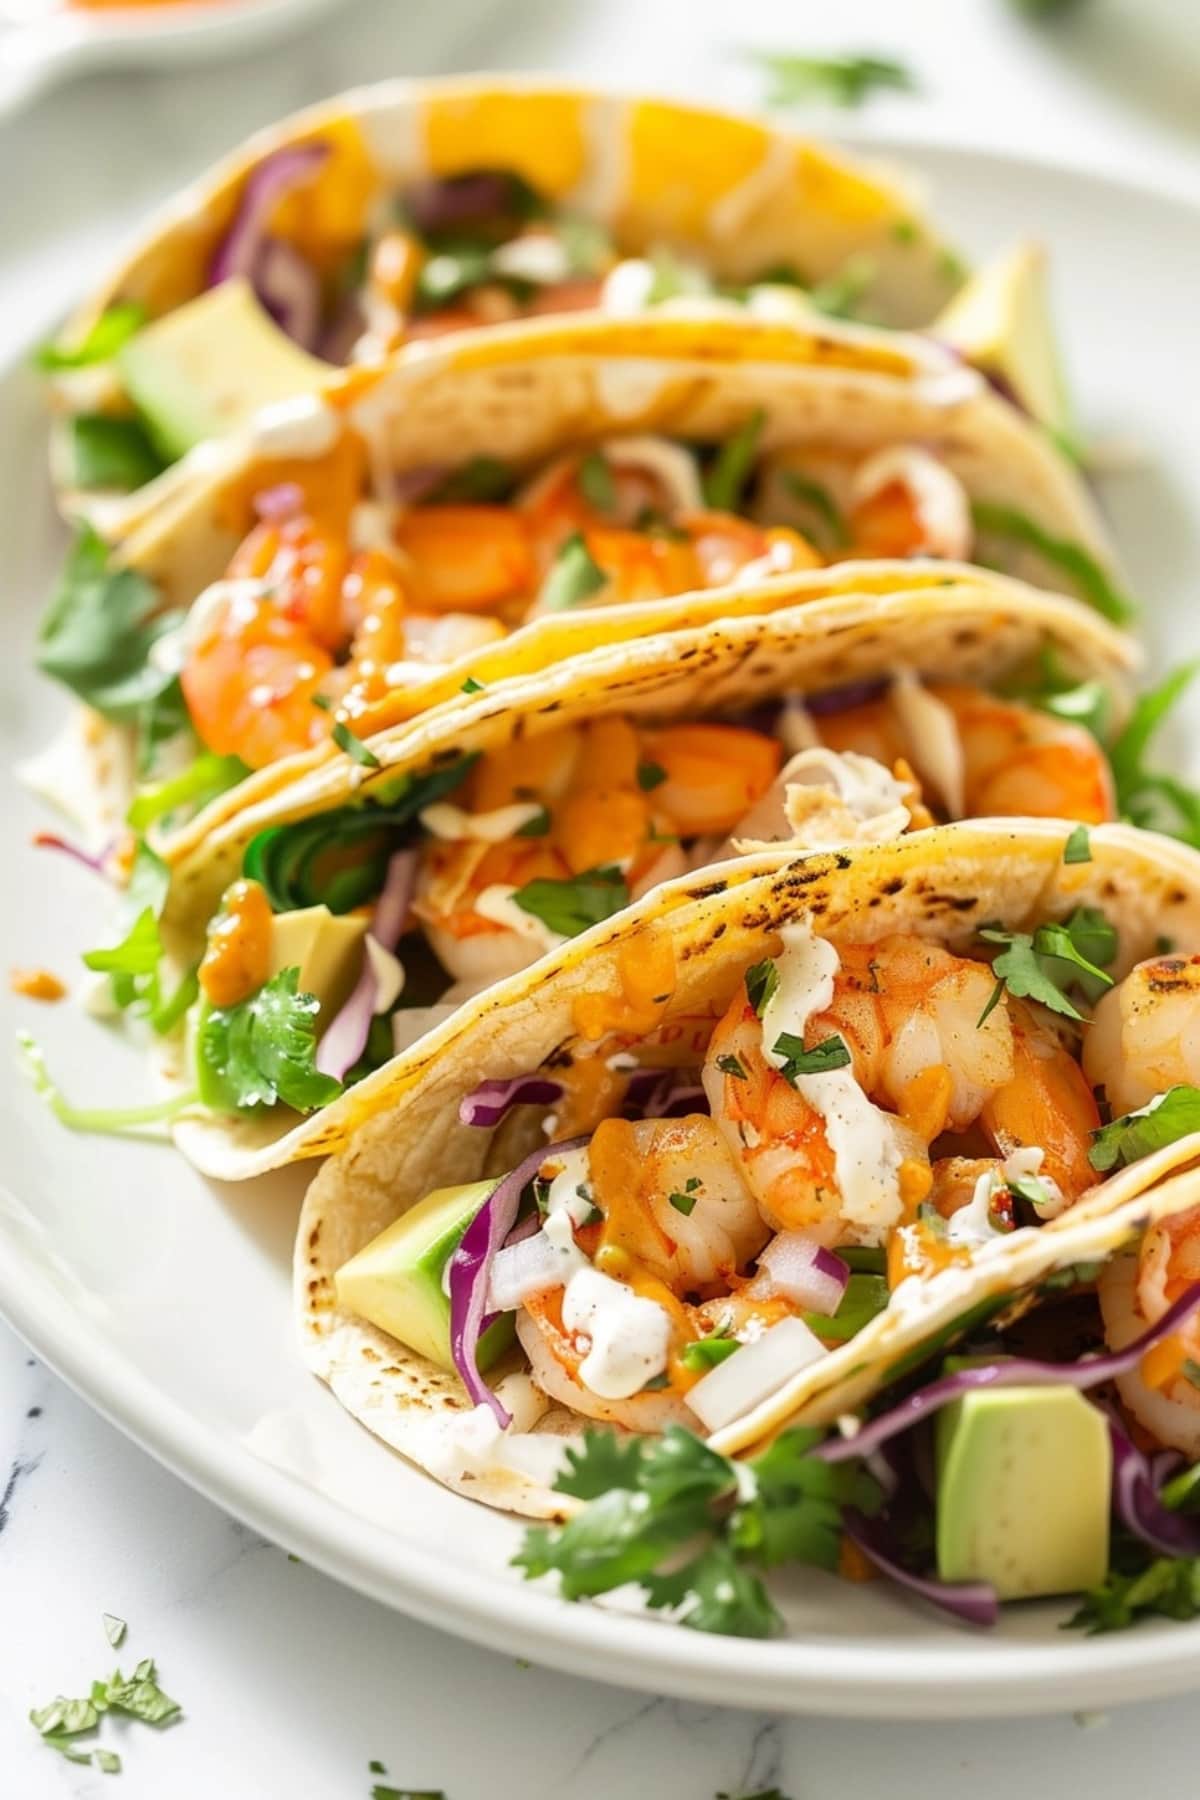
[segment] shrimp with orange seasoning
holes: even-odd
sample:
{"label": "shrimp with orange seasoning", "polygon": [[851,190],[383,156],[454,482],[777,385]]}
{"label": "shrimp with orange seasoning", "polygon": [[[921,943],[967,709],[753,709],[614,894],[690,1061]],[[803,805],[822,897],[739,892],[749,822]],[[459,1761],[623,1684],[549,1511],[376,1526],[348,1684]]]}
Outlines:
{"label": "shrimp with orange seasoning", "polygon": [[[1101,746],[1087,729],[1016,700],[1000,698],[966,683],[930,682],[923,692],[949,713],[961,751],[961,812],[966,817],[1009,816],[1061,817],[1086,823],[1098,823],[1115,818],[1115,797],[1111,769]],[[902,758],[915,768],[932,792],[941,788],[926,745],[904,712],[894,683],[881,698],[813,719],[821,741],[832,749],[870,755],[889,767]]]}
{"label": "shrimp with orange seasoning", "polygon": [[442,965],[458,980],[482,981],[533,961],[545,945],[535,930],[521,937],[515,930],[510,897],[533,880],[567,881],[594,869],[617,868],[633,897],[688,866],[679,840],[725,835],[771,786],[783,752],[775,739],[748,729],[715,723],[641,727],[617,715],[515,741],[485,756],[467,778],[460,805],[431,808],[421,817],[426,829],[414,908]]}
{"label": "shrimp with orange seasoning", "polygon": [[[1086,1152],[1099,1116],[1089,1088],[1072,1056],[1028,1008],[1006,996],[982,1019],[994,983],[989,967],[917,938],[894,936],[870,945],[824,946],[811,986],[818,1008],[804,1022],[804,1049],[838,1038],[850,1056],[850,1067],[790,1079],[779,1066],[779,1020],[767,1001],[762,1018],[740,989],[713,1033],[702,1077],[714,1112],[770,1224],[817,1235],[824,1242],[884,1243],[935,1187],[929,1147],[945,1132],[962,1133],[977,1125],[1003,1158],[1022,1146],[1043,1151],[1042,1168],[1070,1202],[1095,1180]],[[778,992],[786,992],[786,961]]]}
{"label": "shrimp with orange seasoning", "polygon": [[[1106,1261],[1096,1285],[1108,1346],[1120,1351],[1158,1322],[1185,1290],[1200,1279],[1200,1207],[1151,1225],[1137,1250],[1123,1252]],[[1115,1378],[1122,1401],[1135,1420],[1162,1445],[1182,1451],[1190,1460],[1200,1459],[1200,1393],[1186,1365],[1200,1363],[1200,1317],[1193,1313],[1180,1329],[1158,1342],[1142,1359],[1138,1368]]]}

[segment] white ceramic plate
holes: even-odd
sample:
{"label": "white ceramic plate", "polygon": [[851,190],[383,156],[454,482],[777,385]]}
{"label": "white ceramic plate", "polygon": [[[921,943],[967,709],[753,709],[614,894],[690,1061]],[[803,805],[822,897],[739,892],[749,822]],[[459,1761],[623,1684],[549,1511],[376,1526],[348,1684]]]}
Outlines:
{"label": "white ceramic plate", "polygon": [[[102,1411],[186,1480],[303,1558],[397,1608],[494,1647],[608,1681],[758,1709],[900,1716],[962,1716],[1092,1707],[1184,1689],[1200,1682],[1200,1626],[1156,1625],[1093,1641],[1060,1631],[1061,1606],[1012,1608],[992,1635],[944,1623],[881,1583],[857,1588],[814,1573],[780,1584],[790,1635],[770,1644],[707,1637],[637,1616],[566,1604],[507,1569],[520,1527],[441,1490],[364,1434],[292,1357],[287,1264],[302,1174],[247,1188],[210,1188],[162,1147],[66,1134],[15,1074],[0,1091],[0,1306],[34,1348]],[[934,178],[939,213],[973,251],[1034,230],[1053,246],[1057,298],[1090,429],[1140,444],[1146,462],[1105,485],[1105,497],[1147,611],[1147,630],[1159,659],[1200,651],[1194,585],[1200,570],[1200,411],[1186,390],[1194,360],[1195,273],[1200,264],[1200,211],[1112,181],[987,154],[924,150],[905,157]],[[63,547],[43,475],[42,427],[34,376],[16,368],[1,382],[0,519],[7,603],[0,629],[0,742],[5,766],[45,741],[62,701],[29,671],[35,623]],[[97,895],[85,870],[27,846],[41,814],[7,773],[0,788],[0,920],[6,960],[73,973],[77,951],[97,941]],[[103,1027],[66,1008],[40,1008],[4,993],[0,1032],[33,1027],[71,1097],[121,1105],[137,1093],[141,1072]]]}
{"label": "white ceramic plate", "polygon": [[230,55],[259,46],[296,28],[341,0],[182,0],[178,5],[118,7],[93,10],[69,5],[66,0],[0,0],[0,113],[24,103],[54,83],[84,71],[120,67],[163,67]]}

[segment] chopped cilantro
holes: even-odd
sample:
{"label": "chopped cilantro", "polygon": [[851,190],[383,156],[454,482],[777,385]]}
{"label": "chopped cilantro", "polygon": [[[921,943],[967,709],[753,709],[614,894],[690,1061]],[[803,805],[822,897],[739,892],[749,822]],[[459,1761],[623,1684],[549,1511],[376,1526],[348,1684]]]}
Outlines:
{"label": "chopped cilantro", "polygon": [[1021,1175],[1006,1178],[1006,1189],[1013,1195],[1027,1202],[1040,1216],[1052,1208],[1054,1203],[1051,1194],[1044,1181],[1033,1175]]}
{"label": "chopped cilantro", "polygon": [[79,341],[69,345],[56,341],[42,345],[35,354],[35,365],[48,373],[85,367],[108,361],[144,324],[147,316],[145,307],[138,302],[126,301],[108,307]]}
{"label": "chopped cilantro", "polygon": [[518,828],[516,835],[523,838],[533,838],[547,835],[551,826],[551,816],[549,811],[545,806],[541,806],[538,812],[529,819],[525,824]]}
{"label": "chopped cilantro", "polygon": [[875,262],[869,256],[852,256],[839,270],[811,288],[808,297],[812,307],[830,317],[850,320],[857,315],[860,305],[876,278],[877,270]]}
{"label": "chopped cilantro", "polygon": [[1179,1621],[1189,1620],[1200,1614],[1200,1558],[1159,1558],[1133,1574],[1112,1570],[1103,1583],[1084,1594],[1080,1607],[1066,1623],[1066,1628],[1080,1629],[1091,1635],[1127,1628],[1143,1616],[1156,1615]]}
{"label": "chopped cilantro", "polygon": [[778,989],[779,975],[776,963],[770,959],[764,959],[747,969],[744,979],[748,1000],[758,1017],[762,1017],[766,1007]]}
{"label": "chopped cilantro", "polygon": [[1090,834],[1086,825],[1079,824],[1069,834],[1063,852],[1063,864],[1073,864],[1086,863],[1092,860],[1090,845]]}
{"label": "chopped cilantro", "polygon": [[637,780],[639,788],[644,791],[651,791],[665,782],[668,778],[666,769],[660,764],[651,761],[638,763],[637,772]]}
{"label": "chopped cilantro", "polygon": [[568,538],[561,548],[542,585],[537,602],[538,611],[546,612],[568,610],[588,599],[607,584],[609,577],[592,558],[582,533],[577,531]]}
{"label": "chopped cilantro", "polygon": [[743,1081],[748,1079],[746,1072],[739,1058],[731,1053],[716,1057],[716,1067],[728,1076]]}
{"label": "chopped cilantro", "polygon": [[722,444],[703,479],[705,504],[713,510],[735,512],[741,502],[758,452],[758,447],[765,422],[765,414],[762,408],[757,408],[740,428]]}
{"label": "chopped cilantro", "polygon": [[299,969],[292,966],[273,977],[250,998],[232,1007],[203,1009],[199,1025],[197,1051],[201,1098],[217,1111],[235,1112],[271,1106],[279,1102],[305,1113],[328,1103],[342,1091],[342,1083],[316,1069],[316,1016],[321,1005],[314,995],[298,992]]}
{"label": "chopped cilantro", "polygon": [[780,1072],[788,1082],[794,1084],[798,1077],[823,1074],[849,1066],[852,1060],[849,1049],[840,1034],[834,1033],[809,1049],[805,1048],[803,1039],[795,1033],[783,1032],[776,1038],[772,1053],[785,1059]]}
{"label": "chopped cilantro", "polygon": [[1033,934],[1012,932],[993,926],[982,928],[979,935],[984,941],[1005,947],[991,965],[997,982],[977,1023],[981,1027],[1006,988],[1013,996],[1033,999],[1058,1014],[1078,1021],[1084,1017],[1067,996],[1066,988],[1080,988],[1089,998],[1113,984],[1103,965],[1113,961],[1117,946],[1116,932],[1097,909],[1079,908],[1063,922],[1040,925]]}
{"label": "chopped cilantro", "polygon": [[1173,1086],[1143,1109],[1117,1118],[1093,1132],[1093,1142],[1088,1154],[1091,1165],[1101,1173],[1132,1163],[1200,1129],[1200,1088],[1181,1084]]}
{"label": "chopped cilantro", "polygon": [[105,1612],[102,1616],[102,1622],[110,1647],[119,1648],[124,1639],[127,1630],[126,1621]]}
{"label": "chopped cilantro", "polygon": [[616,503],[616,488],[611,466],[600,452],[594,450],[584,458],[578,471],[578,486],[583,497],[597,512],[612,513]]}
{"label": "chopped cilantro", "polygon": [[335,743],[359,766],[369,769],[377,769],[382,767],[380,760],[360,738],[350,730],[344,721],[338,720],[333,725],[332,736]]}
{"label": "chopped cilantro", "polygon": [[461,685],[460,691],[465,694],[469,695],[484,691],[485,684],[468,675]]}
{"label": "chopped cilantro", "polygon": [[851,1464],[829,1464],[808,1454],[823,1436],[818,1430],[786,1430],[763,1453],[737,1466],[683,1428],[670,1427],[660,1439],[619,1442],[611,1431],[588,1430],[557,1487],[591,1502],[564,1525],[529,1529],[514,1562],[530,1579],[556,1572],[564,1598],[594,1597],[629,1583],[640,1585],[651,1608],[674,1608],[679,1623],[692,1629],[763,1638],[779,1630],[782,1622],[762,1582],[760,1571],[786,1560],[836,1566],[843,1508],[877,1511],[880,1489],[869,1474]]}
{"label": "chopped cilantro", "polygon": [[71,453],[74,482],[82,489],[131,492],[152,481],[167,465],[141,420],[135,417],[113,416],[101,413],[77,414],[70,422]]}
{"label": "chopped cilantro", "polygon": [[[686,1217],[691,1215],[697,1203],[698,1193],[694,1191],[682,1192],[675,1191],[668,1194],[668,1202],[676,1210]],[[687,1188],[691,1189],[692,1185],[689,1181]]]}
{"label": "chopped cilantro", "polygon": [[111,565],[108,546],[91,529],[84,526],[68,556],[61,580],[40,628],[37,667],[115,723],[135,723],[141,710],[177,684],[177,677],[155,666],[149,653],[157,640],[180,623],[182,614],[162,612],[155,587],[134,570]]}
{"label": "chopped cilantro", "polygon": [[[102,1746],[83,1746],[74,1741],[84,1734],[96,1731],[105,1712],[119,1712],[158,1729],[180,1717],[181,1706],[160,1688],[153,1659],[143,1659],[128,1680],[118,1668],[109,1678],[93,1681],[88,1699],[68,1699],[60,1695],[46,1707],[31,1709],[29,1718],[45,1743],[74,1764],[92,1766],[104,1773],[120,1773],[122,1760],[117,1753]],[[125,1622],[103,1615],[111,1643],[118,1644],[125,1633]]]}
{"label": "chopped cilantro", "polygon": [[433,503],[484,503],[502,501],[512,493],[515,485],[515,476],[512,469],[497,459],[479,455],[448,475],[428,496]]}
{"label": "chopped cilantro", "polygon": [[563,937],[572,937],[612,916],[628,904],[629,890],[623,875],[615,867],[589,869],[569,879],[535,879],[513,893],[512,899],[521,909],[536,917],[551,931]]}
{"label": "chopped cilantro", "polygon": [[895,58],[866,53],[824,57],[781,52],[755,52],[752,59],[761,65],[769,78],[766,105],[785,108],[821,100],[842,108],[857,108],[871,95],[880,90],[915,92],[917,84],[911,70]]}

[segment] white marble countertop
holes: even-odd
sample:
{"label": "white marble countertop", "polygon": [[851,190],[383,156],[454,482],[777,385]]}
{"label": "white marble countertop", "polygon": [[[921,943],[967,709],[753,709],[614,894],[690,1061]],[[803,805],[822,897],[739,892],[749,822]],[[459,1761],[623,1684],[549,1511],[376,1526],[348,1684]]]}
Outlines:
{"label": "white marble countertop", "polygon": [[[968,1792],[977,1800],[1072,1789],[1099,1800],[1150,1790],[1163,1800],[1194,1793],[1200,1729],[1188,1700],[1129,1709],[1102,1720],[1065,1717],[981,1727],[787,1722],[641,1696],[548,1674],[409,1623],[298,1564],[197,1497],[88,1410],[0,1327],[0,1794],[15,1800],[107,1793],[108,1776],[69,1765],[41,1746],[25,1715],[59,1691],[80,1692],[115,1660],[100,1623],[105,1611],[130,1621],[125,1663],[152,1655],[186,1717],[166,1733],[110,1731],[125,1764],[113,1793],[137,1800],[197,1800],[223,1791],[238,1800],[366,1800],[375,1781],[471,1800],[597,1800],[617,1795],[699,1800],[778,1788],[792,1800],[830,1793],[927,1800]],[[844,0],[832,10],[753,0],[464,0],[357,0],[280,48],[228,66],[85,79],[0,124],[0,353],[33,341],[153,204],[250,128],[325,92],[387,73],[534,66],[748,103],[756,82],[736,53],[741,45],[897,51],[920,73],[921,98],[884,98],[864,121],[888,134],[1009,146],[1128,172],[1194,194],[1200,186],[1198,55],[1184,24],[1189,0],[1097,0],[1049,33],[1031,31],[1002,0]]]}

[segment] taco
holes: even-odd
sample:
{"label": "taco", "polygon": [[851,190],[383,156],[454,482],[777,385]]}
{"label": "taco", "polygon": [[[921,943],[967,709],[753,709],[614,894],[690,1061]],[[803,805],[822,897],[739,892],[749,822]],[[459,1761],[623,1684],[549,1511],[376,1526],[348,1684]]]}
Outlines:
{"label": "taco", "polygon": [[491,78],[380,85],[337,98],[257,135],[176,200],[43,355],[62,426],[55,449],[56,476],[72,510],[87,496],[135,489],[197,442],[224,434],[260,406],[319,388],[338,365],[377,360],[407,343],[517,318],[596,308],[627,313],[708,294],[755,311],[852,315],[900,328],[928,326],[958,289],[963,267],[929,226],[914,195],[892,177],[772,126],[675,102],[564,89],[542,80]]}
{"label": "taco", "polygon": [[[1071,816],[1085,827],[1114,816],[1119,794],[1098,739],[1071,716],[1085,696],[1116,732],[1128,704],[1129,641],[1074,604],[971,571],[948,586],[833,596],[788,609],[613,646],[457,700],[373,740],[371,767],[344,758],[193,837],[168,865],[143,850],[135,870],[134,929],[124,943],[90,957],[133,1017],[148,1012],[166,1039],[199,990],[190,1053],[174,1048],[180,1110],[198,1086],[206,1110],[188,1109],[174,1124],[177,1142],[205,1172],[229,1179],[330,1149],[387,1086],[392,1059],[471,997],[665,883],[739,853],[788,855],[803,847],[892,834],[935,819],[1003,811]],[[143,877],[158,873],[167,891],[149,894]]]}
{"label": "taco", "polygon": [[[1188,1025],[1200,987],[1200,861],[1192,851],[1120,825],[1095,827],[1081,861],[1065,823],[1020,820],[961,823],[757,870],[740,863],[678,888],[668,917],[649,902],[482,997],[409,1055],[310,1188],[298,1230],[295,1275],[304,1356],[353,1414],[387,1442],[462,1494],[533,1516],[560,1516],[577,1503],[552,1487],[564,1436],[598,1423],[641,1435],[684,1429],[725,1455],[758,1450],[787,1428],[848,1423],[884,1388],[907,1396],[941,1350],[982,1325],[1013,1322],[1039,1291],[1085,1287],[1100,1262],[1154,1223],[1191,1211],[1191,1226],[1151,1234],[1136,1295],[1125,1262],[1100,1279],[1105,1325],[1122,1366],[1061,1377],[1076,1386],[1120,1372],[1133,1414],[1165,1443],[1196,1455],[1200,1412],[1181,1372],[1187,1346],[1161,1352],[1170,1419],[1134,1388],[1143,1334],[1182,1323],[1171,1304],[1194,1278],[1195,1163],[1200,1154],[1200,1070]],[[633,1486],[611,1459],[609,1486]]]}
{"label": "taco", "polygon": [[136,733],[144,775],[137,816],[152,819],[226,789],[225,810],[245,805],[358,742],[449,697],[594,647],[774,604],[772,577],[815,572],[807,593],[830,583],[866,588],[879,578],[862,558],[979,560],[1081,596],[1114,618],[1127,611],[1104,535],[1080,483],[1041,435],[967,371],[926,346],[831,328],[811,333],[752,323],[674,318],[517,326],[349,378],[340,392],[178,468],[111,554],[94,535],[83,540],[44,628],[39,662],[100,713]]}

